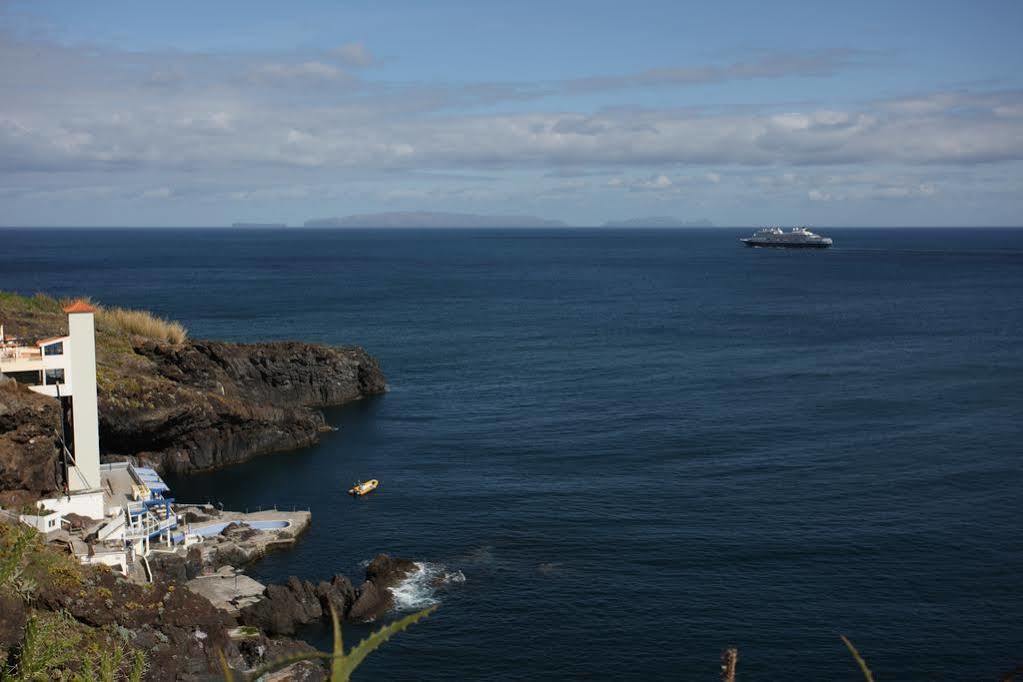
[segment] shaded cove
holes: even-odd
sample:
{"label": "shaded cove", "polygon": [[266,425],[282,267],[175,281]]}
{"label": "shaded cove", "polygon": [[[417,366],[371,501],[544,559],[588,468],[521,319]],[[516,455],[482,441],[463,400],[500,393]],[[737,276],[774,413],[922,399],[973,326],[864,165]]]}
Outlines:
{"label": "shaded cove", "polygon": [[[991,679],[1015,665],[1023,648],[1023,556],[1018,517],[1023,495],[1019,447],[1023,409],[1023,230],[818,230],[836,241],[823,252],[748,250],[737,241],[750,230],[679,230],[142,230],[4,233],[20,247],[0,255],[5,289],[77,293],[84,281],[96,299],[180,319],[194,336],[242,342],[281,339],[362,346],[379,361],[391,390],[325,414],[337,429],[309,448],[259,458],[228,469],[172,480],[181,501],[217,501],[241,510],[277,505],[312,509],[313,527],[290,552],[273,554],[252,568],[257,579],[326,578],[338,571],[354,576],[380,550],[418,560],[465,582],[417,585],[415,603],[438,599],[441,610],[367,659],[364,673],[394,679],[715,678],[722,647],[739,646],[741,674],[757,679],[860,679],[838,633],[854,640],[879,679]],[[354,479],[380,478],[381,489],[361,500],[343,494]]]}

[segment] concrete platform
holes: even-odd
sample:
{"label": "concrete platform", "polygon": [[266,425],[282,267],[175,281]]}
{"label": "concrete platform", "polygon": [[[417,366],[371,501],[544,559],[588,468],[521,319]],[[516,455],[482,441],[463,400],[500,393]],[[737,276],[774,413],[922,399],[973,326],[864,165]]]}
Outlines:
{"label": "concrete platform", "polygon": [[229,566],[223,566],[215,573],[210,575],[198,577],[186,583],[187,588],[209,600],[215,607],[233,614],[248,605],[257,602],[265,590],[265,586],[257,581]]}

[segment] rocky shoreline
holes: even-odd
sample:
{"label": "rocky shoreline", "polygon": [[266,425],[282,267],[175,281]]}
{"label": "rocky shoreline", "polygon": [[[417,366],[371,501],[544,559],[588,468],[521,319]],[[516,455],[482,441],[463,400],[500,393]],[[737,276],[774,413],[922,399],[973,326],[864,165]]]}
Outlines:
{"label": "rocky shoreline", "polygon": [[[0,666],[19,656],[30,626],[37,628],[34,637],[57,635],[61,642],[90,642],[90,651],[103,647],[144,652],[148,670],[144,679],[158,681],[219,679],[221,653],[234,670],[244,672],[284,656],[313,649],[306,643],[292,637],[303,626],[328,618],[332,608],[347,621],[365,622],[382,616],[394,606],[390,590],[418,569],[411,561],[379,555],[367,566],[365,580],[356,588],[347,576],[337,574],[316,584],[293,576],[284,585],[263,585],[242,574],[229,564],[216,565],[223,555],[215,551],[205,555],[197,544],[179,553],[153,553],[153,582],[139,584],[101,566],[80,566],[69,557],[39,542],[34,531],[0,514],[0,556],[15,560],[17,580],[0,580]],[[318,663],[303,662],[281,671],[274,680],[326,680],[326,668]],[[261,539],[245,532],[245,525],[233,522],[222,531],[225,541],[265,546],[277,531],[260,531]],[[225,586],[221,596],[246,594],[240,603],[225,602],[197,583],[217,580]],[[69,652],[68,668],[75,670],[82,657],[76,652]],[[46,630],[60,622],[60,632]]]}
{"label": "rocky shoreline", "polygon": [[[395,606],[392,589],[420,569],[414,562],[378,554],[369,564],[359,585],[340,573],[315,583],[292,576],[284,585],[262,585],[240,571],[270,551],[291,547],[312,522],[309,512],[269,511],[245,514],[220,510],[208,505],[187,505],[176,509],[189,543],[176,549],[154,547],[144,565],[150,576],[133,575],[132,581],[101,566],[82,566],[10,517],[0,515],[0,558],[16,568],[12,578],[0,575],[0,666],[18,658],[30,628],[59,624],[59,642],[91,642],[95,651],[145,651],[149,666],[146,680],[207,680],[219,670],[221,653],[235,670],[246,671],[272,659],[311,648],[291,637],[303,626],[329,617],[331,608],[347,621],[366,622],[380,618]],[[233,465],[259,455],[312,445],[328,427],[320,409],[384,393],[387,384],[376,360],[361,348],[327,346],[291,341],[243,344],[201,340],[149,338],[104,325],[100,318],[96,331],[100,439],[105,461],[127,460],[175,473],[195,472]],[[57,430],[60,420],[56,402],[7,379],[0,382],[0,505],[13,509],[58,491]],[[41,296],[30,299],[6,294],[0,297],[0,315],[9,333],[32,337],[65,333],[67,323],[56,300]],[[283,679],[325,679],[324,666],[307,662],[292,667]]]}
{"label": "rocky shoreline", "polygon": [[[174,580],[206,598],[219,609],[237,617],[242,625],[256,626],[271,635],[291,635],[300,626],[328,616],[332,605],[342,619],[358,622],[374,621],[395,606],[391,589],[420,569],[413,561],[379,554],[367,565],[363,582],[356,587],[347,576],[336,574],[316,585],[293,576],[283,585],[262,585],[240,571],[270,551],[290,548],[311,524],[311,513],[304,511],[265,511],[244,513],[219,510],[209,505],[188,505],[177,509],[189,532],[195,533],[207,529],[215,532],[205,533],[201,542],[173,550],[155,550],[150,556],[150,565],[165,578]],[[287,524],[277,528],[257,527],[268,523]]]}

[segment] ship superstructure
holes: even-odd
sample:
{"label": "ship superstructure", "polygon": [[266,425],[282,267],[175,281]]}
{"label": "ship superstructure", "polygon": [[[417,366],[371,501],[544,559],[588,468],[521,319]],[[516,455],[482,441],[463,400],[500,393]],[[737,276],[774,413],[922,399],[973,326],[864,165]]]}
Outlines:
{"label": "ship superstructure", "polygon": [[787,232],[778,227],[769,227],[757,231],[753,236],[740,239],[745,245],[752,247],[810,248],[826,248],[832,246],[833,242],[831,238],[821,236],[812,232],[805,227],[796,227]]}

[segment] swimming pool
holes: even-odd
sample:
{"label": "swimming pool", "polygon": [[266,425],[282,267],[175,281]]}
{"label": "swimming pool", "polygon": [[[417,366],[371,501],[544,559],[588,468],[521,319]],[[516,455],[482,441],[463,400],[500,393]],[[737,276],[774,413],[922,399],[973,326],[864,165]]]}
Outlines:
{"label": "swimming pool", "polygon": [[[227,526],[233,523],[259,530],[277,530],[286,528],[292,524],[287,520],[255,520],[253,521],[237,521],[221,522],[198,527],[193,527],[188,530],[188,535],[196,535],[204,537],[209,537],[217,535],[223,531]],[[185,533],[179,533],[173,536],[174,542],[181,542],[184,538]]]}

